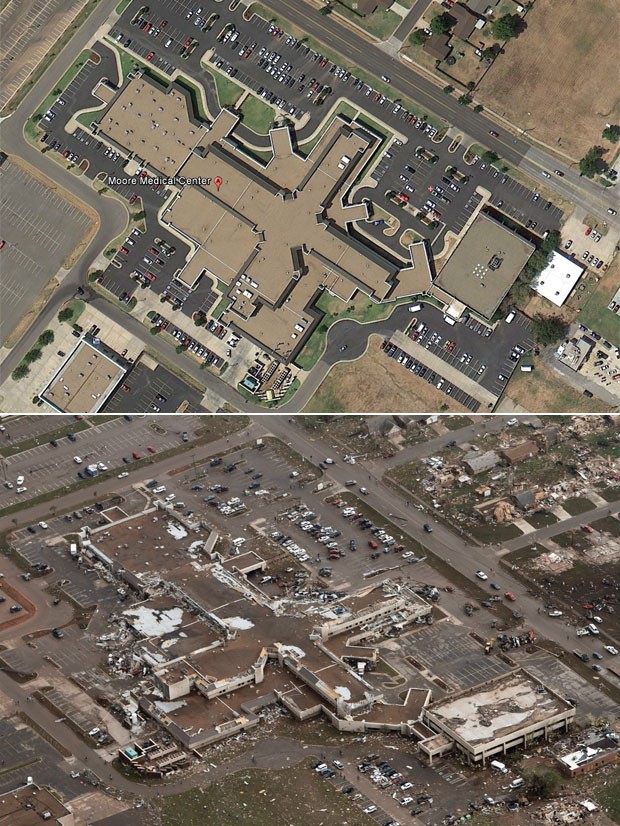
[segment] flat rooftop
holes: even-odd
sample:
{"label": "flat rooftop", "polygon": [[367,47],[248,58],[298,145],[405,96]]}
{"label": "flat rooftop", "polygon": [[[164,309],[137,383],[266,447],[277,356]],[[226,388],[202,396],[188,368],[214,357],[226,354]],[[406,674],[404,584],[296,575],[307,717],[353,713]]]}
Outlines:
{"label": "flat rooftop", "polygon": [[206,541],[210,535],[208,530],[201,529],[189,532],[172,516],[160,510],[140,515],[128,521],[111,525],[91,534],[91,543],[114,564],[138,576],[151,576],[157,572],[163,575],[176,571],[181,566],[190,564],[197,572],[209,561],[200,555],[200,549],[191,550],[192,544]]}
{"label": "flat rooftop", "polygon": [[532,284],[532,288],[540,295],[557,306],[562,306],[583,274],[586,267],[554,250],[549,257],[549,263]]}
{"label": "flat rooftop", "polygon": [[483,744],[541,722],[572,709],[570,705],[549,691],[538,692],[540,683],[521,670],[506,675],[489,684],[488,688],[474,688],[459,696],[445,699],[433,704],[427,712],[429,719],[435,719],[461,739],[474,746]]}
{"label": "flat rooftop", "polygon": [[80,413],[97,412],[107,400],[127,371],[124,366],[116,362],[102,351],[83,339],[77,345],[48,384],[39,394],[40,398],[59,411],[76,414]]}
{"label": "flat rooftop", "polygon": [[172,85],[166,88],[145,76],[132,78],[124,85],[109,108],[105,110],[99,122],[100,132],[168,177],[175,175],[191,151],[206,134],[199,123],[190,116],[189,97],[178,86]]}
{"label": "flat rooftop", "polygon": [[535,246],[486,214],[480,213],[473,222],[438,276],[436,283],[449,293],[486,318],[490,318],[494,313],[534,251]]}
{"label": "flat rooftop", "polygon": [[41,822],[59,823],[61,818],[67,817],[70,813],[62,803],[50,792],[35,785],[31,784],[0,795],[0,823],[4,826],[40,826]]}

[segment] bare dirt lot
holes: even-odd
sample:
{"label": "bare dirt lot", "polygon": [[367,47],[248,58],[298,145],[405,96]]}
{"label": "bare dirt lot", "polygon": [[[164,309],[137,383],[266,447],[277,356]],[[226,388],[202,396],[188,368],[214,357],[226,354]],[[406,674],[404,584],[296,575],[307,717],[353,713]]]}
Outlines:
{"label": "bare dirt lot", "polygon": [[600,137],[606,123],[617,123],[620,109],[620,87],[614,80],[617,76],[617,49],[611,45],[618,26],[617,0],[602,0],[596,3],[587,3],[580,0],[536,0],[533,10],[527,14],[527,31],[506,44],[505,51],[484,78],[477,92],[481,102],[531,132],[534,138],[559,148],[578,160],[592,145],[611,146]]}
{"label": "bare dirt lot", "polygon": [[330,372],[306,407],[303,412],[356,412],[362,409],[366,412],[405,411],[411,413],[443,410],[442,412],[463,412],[465,408],[426,382],[414,376],[394,360],[387,357],[379,348],[380,336],[370,336],[368,351],[357,361],[336,365]]}

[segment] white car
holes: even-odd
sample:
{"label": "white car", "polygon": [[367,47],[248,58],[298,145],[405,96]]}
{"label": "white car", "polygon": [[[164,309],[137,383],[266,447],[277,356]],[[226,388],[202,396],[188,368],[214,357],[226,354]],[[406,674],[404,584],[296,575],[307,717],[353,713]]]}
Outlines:
{"label": "white car", "polygon": [[108,469],[108,468],[103,462],[99,462],[97,465],[97,468],[101,471],[107,471]]}
{"label": "white car", "polygon": [[488,579],[488,575],[485,572],[481,571],[477,571],[476,573],[476,577],[482,580],[486,580]]}
{"label": "white car", "polygon": [[130,474],[126,471],[121,473],[116,477],[120,479],[125,478]]}
{"label": "white car", "polygon": [[101,731],[100,727],[95,727],[88,732],[89,736],[94,737],[100,733]]}
{"label": "white car", "polygon": [[414,557],[414,553],[409,551],[402,554],[402,559],[408,559]]}
{"label": "white car", "polygon": [[16,484],[19,486],[23,485],[25,478],[23,475],[19,475],[16,480]]}
{"label": "white car", "polygon": [[164,500],[166,502],[170,502],[176,498],[176,496],[174,493],[170,493],[172,494],[167,495]]}
{"label": "white car", "polygon": [[21,486],[16,489],[16,493],[19,494],[20,494],[27,491],[27,487],[25,486]]}
{"label": "white car", "polygon": [[372,805],[362,810],[367,814],[371,814],[377,811],[377,806],[373,805]]}
{"label": "white car", "polygon": [[73,459],[73,461],[77,464],[81,464],[83,460],[82,459],[82,458],[78,456],[74,456]]}
{"label": "white car", "polygon": [[604,648],[607,652],[613,655],[617,655],[618,654],[618,650],[613,646],[609,645],[605,645]]}
{"label": "white car", "polygon": [[563,612],[559,610],[553,610],[548,613],[549,618],[550,617],[559,617],[563,615]]}
{"label": "white car", "polygon": [[46,522],[42,521],[41,521],[38,523],[40,528],[44,529],[48,529],[48,525]]}

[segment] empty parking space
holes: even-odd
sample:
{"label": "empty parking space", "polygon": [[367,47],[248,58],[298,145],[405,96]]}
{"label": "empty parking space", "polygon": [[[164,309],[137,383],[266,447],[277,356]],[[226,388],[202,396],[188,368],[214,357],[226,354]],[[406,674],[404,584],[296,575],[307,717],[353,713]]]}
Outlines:
{"label": "empty parking space", "polygon": [[[90,228],[90,218],[9,160],[0,166],[0,209],[3,221],[2,229],[4,246],[1,252],[3,276],[0,292],[0,302],[4,310],[0,315],[0,341],[5,341],[22,317],[33,305],[43,287],[60,268],[67,257]],[[45,250],[45,267],[41,266],[41,250]]]}

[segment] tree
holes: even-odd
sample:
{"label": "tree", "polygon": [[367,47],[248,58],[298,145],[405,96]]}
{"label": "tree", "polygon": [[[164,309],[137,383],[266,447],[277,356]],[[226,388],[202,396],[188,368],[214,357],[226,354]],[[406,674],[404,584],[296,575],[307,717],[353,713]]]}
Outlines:
{"label": "tree", "polygon": [[505,41],[517,36],[523,30],[524,26],[522,19],[516,14],[508,14],[501,17],[492,25],[491,29],[493,36],[500,40]]}
{"label": "tree", "polygon": [[54,340],[54,335],[53,331],[48,329],[42,332],[38,338],[37,343],[42,346],[45,346],[52,343]]}
{"label": "tree", "polygon": [[429,28],[433,34],[438,35],[447,34],[454,25],[455,25],[456,21],[451,15],[446,12],[439,14],[432,18]]}
{"label": "tree", "polygon": [[617,143],[620,139],[620,125],[609,125],[602,131],[602,137],[607,140],[613,143]]}
{"label": "tree", "polygon": [[590,178],[605,171],[609,165],[603,160],[602,156],[606,150],[599,146],[594,146],[588,150],[586,154],[579,162],[580,175]]}
{"label": "tree", "polygon": [[26,364],[30,364],[36,361],[42,357],[42,351],[39,347],[35,347],[30,350],[24,355],[23,360]]}
{"label": "tree", "polygon": [[566,320],[561,317],[556,315],[546,316],[538,314],[533,319],[533,333],[536,341],[543,345],[548,345],[553,344],[561,339],[565,336],[568,326]]}
{"label": "tree", "polygon": [[30,373],[30,369],[25,363],[21,363],[12,372],[11,376],[14,381],[18,381],[26,377]]}
{"label": "tree", "polygon": [[320,14],[326,16],[330,15],[332,12],[332,7],[329,5],[325,5],[327,6],[322,7],[320,11]]}
{"label": "tree", "polygon": [[425,44],[428,39],[428,35],[421,29],[417,29],[410,35],[409,40],[410,44],[416,46],[421,46]]}
{"label": "tree", "polygon": [[465,106],[469,105],[471,102],[471,96],[468,94],[462,94],[458,99],[458,103]]}
{"label": "tree", "polygon": [[480,113],[483,111],[483,107],[481,104],[477,104],[474,108],[474,112],[479,113]]}
{"label": "tree", "polygon": [[546,238],[542,239],[540,246],[543,251],[547,254],[551,253],[554,250],[559,246],[561,238],[559,231],[555,230],[551,230]]}
{"label": "tree", "polygon": [[499,156],[494,151],[488,150],[482,153],[482,159],[490,163],[493,163],[499,160]]}
{"label": "tree", "polygon": [[61,309],[57,317],[59,322],[63,322],[68,321],[72,318],[73,312],[70,307],[66,307]]}
{"label": "tree", "polygon": [[447,94],[451,94],[454,90],[454,87],[450,85],[448,85],[443,88],[443,92]]}
{"label": "tree", "polygon": [[534,796],[540,799],[547,799],[553,796],[559,787],[561,780],[560,776],[555,770],[542,766],[540,766],[524,772],[524,778],[527,784],[529,792]]}
{"label": "tree", "polygon": [[472,91],[475,89],[476,85],[475,81],[471,80],[467,82],[467,89],[471,91]]}
{"label": "tree", "polygon": [[497,44],[487,48],[482,51],[482,59],[492,61],[497,57],[501,50],[501,47]]}

